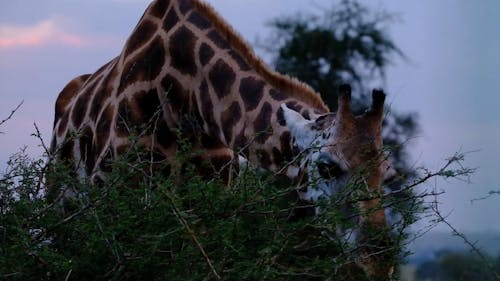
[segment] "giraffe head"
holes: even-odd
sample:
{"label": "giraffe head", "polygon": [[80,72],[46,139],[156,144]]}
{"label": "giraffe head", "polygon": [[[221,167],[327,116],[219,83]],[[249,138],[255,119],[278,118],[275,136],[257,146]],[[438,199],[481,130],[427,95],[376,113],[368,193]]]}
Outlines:
{"label": "giraffe head", "polygon": [[342,85],[339,89],[338,111],[316,116],[312,120],[308,120],[295,111],[283,105],[285,119],[297,146],[302,151],[307,168],[308,182],[307,191],[300,194],[302,199],[316,201],[319,197],[335,195],[345,185],[349,177],[363,169],[364,181],[370,190],[380,189],[382,178],[381,151],[382,143],[381,128],[385,95],[381,90],[374,90],[372,96],[373,100],[371,109],[362,115],[354,116],[350,109],[351,90],[349,85]]}

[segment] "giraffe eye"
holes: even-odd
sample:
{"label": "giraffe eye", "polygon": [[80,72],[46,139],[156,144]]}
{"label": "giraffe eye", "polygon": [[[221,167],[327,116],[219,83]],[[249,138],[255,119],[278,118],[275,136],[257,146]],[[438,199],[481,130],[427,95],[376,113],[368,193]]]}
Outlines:
{"label": "giraffe eye", "polygon": [[336,178],[343,175],[344,173],[340,166],[335,163],[331,162],[327,163],[323,162],[318,162],[317,165],[318,171],[321,177],[325,179],[331,179]]}

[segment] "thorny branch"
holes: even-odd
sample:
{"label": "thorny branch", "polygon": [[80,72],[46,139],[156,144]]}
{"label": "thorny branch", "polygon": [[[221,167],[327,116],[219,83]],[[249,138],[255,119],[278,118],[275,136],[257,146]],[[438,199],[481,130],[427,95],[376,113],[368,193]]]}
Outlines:
{"label": "thorny branch", "polygon": [[[50,152],[49,148],[46,145],[42,137],[42,135],[36,123],[36,122],[32,125],[34,125],[36,132],[31,135],[35,137],[40,141],[40,145],[44,150],[45,154],[50,157]],[[50,163],[50,161],[47,161],[40,170],[39,174],[39,178],[36,191],[37,193],[41,190],[43,181],[43,179],[46,173]]]}
{"label": "thorny branch", "polygon": [[483,254],[480,249],[476,247],[477,242],[471,242],[463,233],[459,232],[457,228],[456,228],[447,220],[445,215],[444,217],[438,207],[437,200],[431,205],[431,207],[439,222],[444,223],[447,227],[451,229],[452,233],[456,236],[460,237],[466,245],[468,245],[471,251],[477,254],[484,263],[493,274],[494,274],[495,278],[500,280],[500,275],[493,266]]}
{"label": "thorny branch", "polygon": [[[451,178],[468,181],[469,176],[476,170],[473,168],[469,168],[462,165],[465,155],[466,154],[457,152],[452,157],[448,158],[446,163],[437,172],[433,172],[424,168],[424,176],[421,177],[409,184],[404,186],[400,189],[391,192],[390,194],[394,194],[401,193],[413,188],[426,182],[430,179],[436,177]],[[450,169],[450,165],[456,164],[460,167],[457,169]],[[461,178],[465,176],[465,179]]]}
{"label": "thorny branch", "polygon": [[[24,100],[20,102],[10,113],[6,118],[1,121],[0,122],[0,126],[4,124],[6,122],[12,118],[12,117],[16,112],[22,105],[24,102]],[[2,133],[4,132],[0,132],[1,133]]]}
{"label": "thorny branch", "polygon": [[500,190],[493,190],[489,191],[487,195],[482,197],[472,199],[471,201],[470,199],[471,203],[475,203],[473,202],[487,199],[492,196],[496,194],[496,195],[500,195]]}
{"label": "thorny branch", "polygon": [[201,244],[197,238],[194,232],[190,227],[186,220],[181,216],[181,212],[180,211],[177,207],[174,202],[174,200],[168,193],[164,192],[163,192],[166,197],[171,201],[172,205],[172,210],[177,219],[180,221],[186,231],[190,236],[193,241],[196,245],[200,252],[203,256],[206,261],[212,272],[215,276],[217,280],[222,280],[220,276],[217,272],[212,263],[209,257]]}

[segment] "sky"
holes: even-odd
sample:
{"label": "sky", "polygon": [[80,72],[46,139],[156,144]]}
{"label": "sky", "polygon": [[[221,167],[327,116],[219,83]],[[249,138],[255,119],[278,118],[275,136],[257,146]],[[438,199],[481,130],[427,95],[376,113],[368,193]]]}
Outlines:
{"label": "sky", "polygon": [[[400,112],[416,112],[419,117],[422,132],[412,141],[412,160],[416,167],[424,166],[434,170],[440,168],[448,158],[458,151],[467,153],[464,165],[478,169],[468,183],[454,180],[429,182],[425,187],[446,191],[439,199],[441,209],[451,223],[461,231],[469,232],[500,231],[500,195],[472,203],[473,199],[485,196],[491,190],[500,190],[500,104],[498,68],[500,64],[500,17],[500,2],[495,0],[471,1],[464,0],[378,1],[363,0],[373,9],[383,9],[397,15],[398,20],[386,28],[394,41],[406,55],[406,59],[394,58],[381,85],[387,93],[391,108]],[[51,0],[0,1],[0,120],[4,119],[23,100],[22,105],[12,118],[0,127],[0,168],[4,169],[8,157],[26,144],[31,155],[42,155],[36,139],[30,135],[34,132],[34,122],[39,128],[46,143],[50,141],[54,103],[59,92],[69,80],[78,75],[92,72],[117,55],[148,4],[148,0],[87,0],[83,1]],[[207,0],[250,43],[265,39],[269,32],[268,24],[271,19],[300,12],[320,13],[324,7],[329,7],[332,0]],[[435,230],[448,231],[442,224]]]}

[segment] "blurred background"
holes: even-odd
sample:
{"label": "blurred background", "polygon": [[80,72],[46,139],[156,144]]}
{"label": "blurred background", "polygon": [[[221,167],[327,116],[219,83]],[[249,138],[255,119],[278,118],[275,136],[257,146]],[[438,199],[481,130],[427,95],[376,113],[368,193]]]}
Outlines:
{"label": "blurred background", "polygon": [[[385,133],[386,143],[394,146],[393,160],[398,171],[410,175],[421,172],[419,166],[434,171],[442,167],[451,156],[458,152],[466,154],[463,165],[477,170],[470,176],[457,179],[431,181],[418,188],[445,192],[426,201],[437,200],[439,208],[448,222],[494,261],[500,260],[500,189],[500,103],[498,69],[500,65],[500,2],[492,0],[478,2],[446,0],[401,1],[253,0],[207,0],[255,49],[256,53],[275,69],[301,78],[320,92],[331,108],[335,108],[335,85],[342,81],[353,83],[358,110],[362,110],[369,101],[365,99],[372,87],[381,87],[387,92],[389,105]],[[46,143],[50,142],[54,103],[59,92],[69,80],[78,75],[92,72],[117,55],[149,2],[145,0],[98,0],[76,1],[48,0],[44,1],[26,0],[22,1],[1,1],[0,9],[0,120],[6,119],[11,111],[22,102],[21,106],[9,120],[0,126],[0,169],[4,169],[11,154],[25,147],[34,157],[42,155],[38,140],[30,135],[35,131],[34,122],[38,126]],[[440,266],[460,269],[465,264],[480,263],[460,237],[453,236],[450,227],[443,223],[434,225],[431,218],[421,218],[412,228],[417,233],[426,232],[408,246],[412,253],[407,259],[406,280],[437,278]]]}

